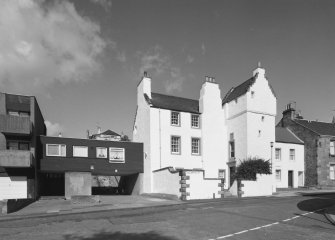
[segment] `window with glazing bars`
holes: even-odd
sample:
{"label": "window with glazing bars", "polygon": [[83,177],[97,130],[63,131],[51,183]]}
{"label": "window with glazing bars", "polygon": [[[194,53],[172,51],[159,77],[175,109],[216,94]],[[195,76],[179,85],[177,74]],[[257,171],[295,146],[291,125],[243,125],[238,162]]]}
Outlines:
{"label": "window with glazing bars", "polygon": [[176,136],[171,136],[171,153],[176,154],[180,154],[180,137]]}
{"label": "window with glazing bars", "polygon": [[178,126],[180,125],[180,113],[178,112],[171,112],[171,125]]}
{"label": "window with glazing bars", "polygon": [[192,138],[192,142],[191,145],[192,143],[191,149],[192,147],[192,154],[194,154],[199,155],[200,153],[200,139],[198,138]]}

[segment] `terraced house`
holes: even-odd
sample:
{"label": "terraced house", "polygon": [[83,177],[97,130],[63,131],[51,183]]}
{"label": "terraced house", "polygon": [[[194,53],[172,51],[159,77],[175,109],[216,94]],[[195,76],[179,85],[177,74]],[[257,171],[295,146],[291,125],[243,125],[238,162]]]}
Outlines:
{"label": "terraced house", "polygon": [[288,104],[286,109],[283,112],[283,116],[281,120],[278,124],[278,126],[286,127],[289,129],[305,143],[305,150],[304,154],[305,162],[305,186],[317,186],[323,188],[334,188],[335,186],[335,134],[335,119],[333,118],[332,122],[323,122],[307,120],[297,113],[294,104]]}

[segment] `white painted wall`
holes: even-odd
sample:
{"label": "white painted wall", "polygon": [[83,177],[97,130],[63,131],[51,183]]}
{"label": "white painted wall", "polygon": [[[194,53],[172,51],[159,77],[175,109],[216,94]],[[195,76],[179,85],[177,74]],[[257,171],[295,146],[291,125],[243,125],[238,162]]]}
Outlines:
{"label": "white painted wall", "polygon": [[[150,108],[150,127],[152,167],[153,170],[169,167],[189,169],[198,168],[203,168],[202,159],[203,149],[200,150],[200,155],[193,155],[191,152],[191,137],[200,138],[203,143],[201,127],[202,129],[202,124],[200,124],[200,129],[194,128],[191,127],[191,113],[184,112],[180,112],[180,126],[175,126],[171,125],[171,111],[166,109]],[[181,137],[181,150],[180,154],[171,154],[171,137],[172,135]]]}
{"label": "white painted wall", "polygon": [[210,82],[204,82],[200,92],[199,109],[201,113],[201,119],[202,145],[202,150],[203,168],[205,171],[205,178],[218,178],[218,169],[226,169],[227,173],[227,147],[228,149],[227,140],[226,127],[225,123],[224,112],[222,108],[222,102],[220,89],[218,84]]}
{"label": "white painted wall", "polygon": [[248,138],[247,145],[248,149],[246,154],[251,157],[258,156],[268,161],[271,157],[271,149],[270,142],[275,142],[275,118],[277,110],[276,109],[276,98],[271,90],[268,80],[265,77],[265,70],[261,68],[257,68],[254,72],[254,74],[257,74],[254,84],[250,88],[246,95],[247,101],[247,140]]}
{"label": "white painted wall", "polygon": [[153,172],[153,192],[156,193],[162,193],[175,195],[179,198],[181,195],[180,190],[179,192],[180,186],[180,181],[181,177],[179,176],[179,172],[172,172],[167,168],[164,169],[159,171]]}
{"label": "white painted wall", "polygon": [[[275,142],[275,117],[273,116],[251,112],[247,112],[247,157],[257,157],[262,158],[265,160],[271,160],[271,142]],[[264,118],[262,122],[262,117]]]}
{"label": "white painted wall", "polygon": [[10,177],[0,177],[0,200],[7,199],[22,199],[27,198],[27,192],[28,188],[27,181],[27,177],[23,176],[12,176]]}
{"label": "white painted wall", "polygon": [[144,142],[143,148],[144,152],[144,173],[139,175],[138,179],[140,188],[139,189],[140,193],[152,193],[152,170],[150,157],[151,153],[150,144],[151,141],[150,136],[150,107],[147,103],[144,97],[144,93],[151,97],[151,79],[144,77],[139,84],[137,88],[137,108],[133,130],[133,142]]}
{"label": "white painted wall", "polygon": [[219,183],[221,183],[221,179],[205,179],[204,177],[204,173],[201,171],[186,171],[186,175],[190,177],[190,179],[186,181],[190,186],[187,190],[190,194],[187,198],[187,200],[198,199],[210,199],[214,197],[215,198],[219,198],[222,196],[221,195],[217,193],[222,190],[219,186]]}
{"label": "white painted wall", "polygon": [[257,174],[257,179],[256,181],[252,181],[246,180],[241,181],[242,187],[241,186],[242,193],[243,191],[242,197],[261,196],[265,196],[272,195],[273,179],[272,175]]}
{"label": "white painted wall", "polygon": [[[299,187],[298,184],[298,174],[300,170],[304,174],[305,165],[304,167],[304,145],[301,144],[283,143],[276,142],[273,149],[273,156],[274,176],[275,174],[275,170],[281,170],[281,181],[275,180],[276,187],[279,188],[287,188],[288,186],[288,171],[293,171],[293,187],[295,188]],[[279,160],[275,159],[275,148],[280,148],[281,150],[281,159]],[[289,153],[290,149],[295,149],[295,160],[290,160],[289,157]],[[304,181],[304,177],[303,175],[303,179]]]}

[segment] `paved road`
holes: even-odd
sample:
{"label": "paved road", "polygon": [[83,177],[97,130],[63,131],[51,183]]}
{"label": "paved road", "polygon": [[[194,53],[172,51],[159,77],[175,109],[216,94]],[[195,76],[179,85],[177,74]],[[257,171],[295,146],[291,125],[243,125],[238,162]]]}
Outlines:
{"label": "paved road", "polygon": [[150,240],[208,239],[253,239],[257,240],[268,239],[278,240],[287,239],[301,240],[316,239],[335,239],[335,226],[329,223],[323,214],[323,209],[335,203],[335,195],[278,198],[273,197],[267,198],[233,200],[211,203],[195,202],[174,206],[122,211],[110,211],[80,214],[75,214],[10,221],[0,221],[0,239],[10,240],[15,239],[40,240],[51,239],[74,240],[127,240],[131,239]]}

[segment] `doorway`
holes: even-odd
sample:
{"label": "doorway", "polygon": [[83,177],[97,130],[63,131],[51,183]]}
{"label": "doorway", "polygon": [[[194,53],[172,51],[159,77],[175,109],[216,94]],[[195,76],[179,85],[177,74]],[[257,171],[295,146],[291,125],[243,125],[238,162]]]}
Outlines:
{"label": "doorway", "polygon": [[293,171],[289,170],[291,171],[288,171],[288,187],[293,188]]}
{"label": "doorway", "polygon": [[303,171],[299,171],[298,174],[298,186],[300,187],[304,186],[303,179],[304,181],[303,176]]}
{"label": "doorway", "polygon": [[40,195],[43,196],[64,196],[65,194],[65,182],[64,173],[41,173],[40,176]]}
{"label": "doorway", "polygon": [[235,177],[236,167],[234,166],[230,167],[229,168],[229,181],[230,187],[232,186],[235,179]]}

